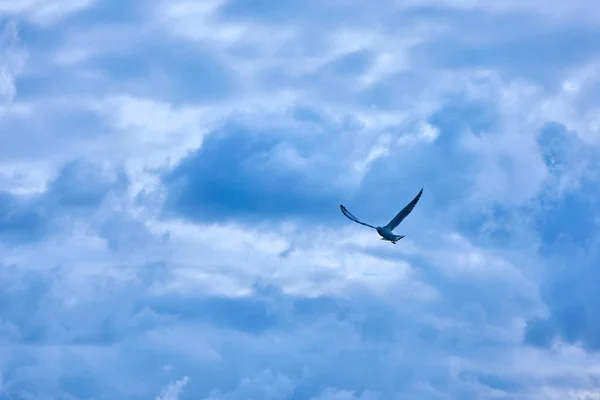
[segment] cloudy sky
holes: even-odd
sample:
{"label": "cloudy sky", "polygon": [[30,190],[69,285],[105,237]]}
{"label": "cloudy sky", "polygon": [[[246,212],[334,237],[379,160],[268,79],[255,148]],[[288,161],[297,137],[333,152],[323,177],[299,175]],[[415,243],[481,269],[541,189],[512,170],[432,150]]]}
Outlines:
{"label": "cloudy sky", "polygon": [[[440,399],[600,400],[600,89],[600,14],[595,1],[485,0],[268,1],[264,0],[0,0],[0,399],[131,400],[435,400]],[[396,245],[381,241],[375,232],[343,218],[339,203],[367,222],[384,224],[424,186],[422,201],[395,232],[407,236]]]}

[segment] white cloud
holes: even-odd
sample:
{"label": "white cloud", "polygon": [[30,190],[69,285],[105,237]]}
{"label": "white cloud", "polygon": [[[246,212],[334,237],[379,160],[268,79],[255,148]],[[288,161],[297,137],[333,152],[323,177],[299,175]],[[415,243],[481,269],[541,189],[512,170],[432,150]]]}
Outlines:
{"label": "white cloud", "polygon": [[358,174],[361,179],[367,173],[370,166],[373,162],[382,157],[384,157],[388,154],[388,150],[391,139],[390,135],[382,135],[379,139],[375,146],[371,149],[365,158],[354,163],[354,169]]}
{"label": "white cloud", "polygon": [[186,376],[180,380],[174,382],[167,386],[164,390],[161,396],[156,397],[156,400],[179,400],[181,391],[190,379]]}
{"label": "white cloud", "polygon": [[130,160],[135,160],[142,157],[137,168],[150,167],[158,167],[168,159],[175,163],[190,150],[200,146],[205,132],[214,125],[214,116],[210,116],[210,110],[192,107],[185,107],[175,108],[166,103],[147,99],[128,96],[118,96],[92,103],[89,107],[107,119],[117,132],[115,139],[120,142],[119,148],[125,149],[126,153],[120,155]]}
{"label": "white cloud", "polygon": [[[154,166],[163,165],[167,157],[174,161],[200,144],[203,133],[232,113],[242,114],[264,126],[267,120],[275,122],[282,109],[306,101],[337,114],[353,113],[376,135],[414,120],[424,129],[420,135],[427,141],[434,141],[441,133],[423,120],[443,101],[446,94],[466,91],[476,99],[486,99],[500,103],[504,126],[493,137],[485,138],[466,137],[465,144],[468,150],[481,156],[479,174],[473,178],[473,195],[471,201],[484,207],[493,202],[508,201],[515,204],[523,204],[539,191],[547,177],[545,167],[535,149],[536,132],[550,114],[522,104],[543,105],[547,110],[550,97],[535,86],[517,82],[503,81],[491,70],[478,77],[476,71],[431,75],[436,77],[434,85],[429,85],[416,98],[414,93],[398,93],[398,98],[406,98],[406,108],[393,112],[376,109],[371,110],[351,104],[320,101],[300,87],[276,89],[274,93],[257,85],[266,67],[275,67],[294,76],[303,76],[314,72],[327,63],[354,50],[367,49],[374,52],[374,64],[358,80],[368,79],[370,86],[405,69],[411,70],[410,50],[427,39],[444,33],[439,24],[424,23],[406,27],[407,32],[394,32],[391,37],[360,27],[348,26],[341,30],[327,29],[322,49],[294,55],[276,50],[295,47],[303,37],[296,33],[286,34],[291,28],[267,25],[245,29],[253,34],[239,34],[224,42],[210,41],[211,53],[230,64],[241,81],[252,82],[251,86],[243,85],[242,93],[234,100],[204,108],[184,107],[179,110],[169,110],[169,106],[152,100],[117,94],[101,106],[101,113],[120,125],[120,129],[130,129],[123,117],[136,118],[136,129],[143,129],[144,135],[136,134],[125,147],[132,148],[139,147],[142,158],[127,152],[128,157],[137,158],[137,171],[144,162]],[[234,24],[241,29],[252,22],[226,20],[218,15],[222,2],[207,3],[200,6],[183,1],[175,3],[157,3],[152,16],[166,30],[176,32],[178,37],[184,37],[207,45],[206,35],[200,37],[194,32],[199,28],[212,32],[227,32],[227,26]],[[383,155],[381,148],[376,145],[371,156],[361,155],[353,163],[356,168],[356,182],[367,170],[372,158]],[[255,46],[269,52],[257,53],[255,57],[240,57],[233,46]],[[594,119],[588,117],[587,131],[594,131]],[[153,146],[147,143],[151,131],[157,138]],[[588,111],[573,112],[573,121]],[[165,145],[169,136],[178,144]],[[401,145],[412,136],[404,136]],[[509,168],[520,173],[509,173]],[[178,134],[169,131],[177,129]]]}
{"label": "white cloud", "polygon": [[[261,27],[257,25],[258,32],[248,25],[223,22],[217,22],[214,17],[220,6],[224,5],[227,1],[217,0],[212,0],[200,3],[184,0],[172,2],[162,2],[158,3],[154,11],[158,24],[163,26],[175,35],[200,41],[208,45],[230,45],[239,40],[251,40],[252,36],[260,33]],[[277,40],[277,38],[272,37],[271,40]]]}
{"label": "white cloud", "polygon": [[69,15],[90,7],[97,1],[93,0],[62,0],[59,2],[49,2],[42,0],[22,0],[18,1],[6,0],[0,0],[0,14],[7,14],[11,16],[23,16],[36,23],[44,25],[52,24]]}
{"label": "white cloud", "polygon": [[541,99],[537,106],[532,112],[534,118],[543,119],[550,119],[564,124],[585,143],[596,147],[600,146],[600,129],[597,116],[600,105],[594,98],[593,92],[599,83],[598,74],[600,70],[600,65],[597,60],[572,69],[563,79],[563,90]]}
{"label": "white cloud", "polygon": [[14,21],[6,24],[0,35],[0,50],[2,58],[0,65],[0,117],[9,112],[12,104],[16,95],[15,78],[22,72],[27,56],[27,52],[21,44],[19,38],[17,25]]}

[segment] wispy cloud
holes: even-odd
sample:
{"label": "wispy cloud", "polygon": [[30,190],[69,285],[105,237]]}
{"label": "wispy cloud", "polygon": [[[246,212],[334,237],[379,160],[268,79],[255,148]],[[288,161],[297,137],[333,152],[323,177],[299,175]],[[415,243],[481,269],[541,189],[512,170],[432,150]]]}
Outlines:
{"label": "wispy cloud", "polygon": [[86,9],[95,3],[95,0],[66,0],[59,3],[49,3],[39,0],[26,0],[18,2],[13,2],[9,0],[2,0],[0,3],[0,14],[9,15],[16,17],[23,17],[35,23],[45,25],[56,23],[61,19],[69,15]]}

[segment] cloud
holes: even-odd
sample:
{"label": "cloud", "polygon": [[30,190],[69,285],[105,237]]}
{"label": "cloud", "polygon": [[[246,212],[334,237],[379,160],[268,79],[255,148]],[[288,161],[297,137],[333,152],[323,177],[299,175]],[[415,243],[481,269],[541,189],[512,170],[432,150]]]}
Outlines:
{"label": "cloud", "polygon": [[14,99],[16,94],[15,79],[22,71],[27,57],[27,52],[19,41],[17,24],[13,21],[5,25],[0,36],[0,50],[3,57],[3,61],[1,65],[0,72],[2,77],[0,85],[1,112],[3,115],[7,113],[10,104]]}
{"label": "cloud", "polygon": [[59,4],[45,4],[45,2],[37,0],[26,0],[22,2],[16,3],[4,0],[0,4],[0,13],[13,16],[23,16],[36,23],[44,25],[52,24],[69,15],[85,9],[94,4],[94,0],[68,0],[64,1]]}
{"label": "cloud", "polygon": [[[312,157],[290,144],[283,142],[274,135],[267,132],[256,134],[251,129],[230,124],[221,129],[221,133],[211,133],[196,153],[191,154],[172,169],[164,174],[162,179],[168,190],[166,206],[175,213],[204,221],[227,220],[229,216],[238,217],[255,214],[280,218],[295,212],[304,214],[325,213],[335,205],[335,187],[331,187],[326,176],[314,176],[319,164],[327,168],[334,160],[322,159],[317,155]],[[227,154],[227,160],[223,159],[223,154]]]}
{"label": "cloud", "polygon": [[598,187],[593,176],[598,172],[597,149],[586,146],[581,138],[574,132],[568,130],[563,124],[549,124],[540,137],[540,143],[546,164],[552,172],[553,184],[538,200],[540,207],[534,214],[533,222],[539,234],[539,241],[541,248],[546,256],[548,273],[542,281],[543,294],[548,308],[547,313],[528,321],[525,333],[525,341],[533,345],[544,348],[550,348],[563,341],[569,343],[578,344],[591,351],[598,351],[599,347],[596,338],[597,329],[595,322],[596,307],[591,305],[595,296],[588,283],[596,279],[593,267],[598,261],[597,243],[598,239],[597,230],[598,223],[597,204]]}
{"label": "cloud", "polygon": [[8,193],[3,193],[0,197],[2,200],[2,209],[0,213],[0,230],[2,239],[9,241],[9,242],[34,241],[44,236],[45,226],[45,221],[41,211],[37,209],[30,200],[22,199]]}
{"label": "cloud", "polygon": [[[14,20],[2,35],[2,117],[0,124],[0,398],[135,399],[454,399],[585,399],[598,391],[598,330],[594,267],[597,263],[598,81],[597,23],[591,2],[579,1],[540,8],[540,2],[382,1],[375,6],[364,2],[150,1],[142,7],[111,2],[68,2],[50,7],[32,2],[0,6]],[[341,203],[366,220],[383,225],[424,186],[424,196],[397,232],[407,236],[395,246],[342,217],[338,207]]]}
{"label": "cloud", "polygon": [[189,377],[184,377],[183,379],[176,381],[168,386],[164,391],[162,396],[157,397],[157,400],[178,400],[180,393],[185,385],[187,384]]}
{"label": "cloud", "polygon": [[45,191],[39,194],[31,196],[16,195],[6,192],[2,194],[4,200],[0,215],[0,227],[1,237],[11,243],[25,243],[39,240],[52,233],[62,230],[57,224],[64,224],[73,213],[89,213],[101,206],[112,192],[121,192],[127,188],[128,180],[122,171],[117,171],[115,176],[110,176],[110,172],[101,170],[101,166],[95,165],[84,160],[74,160],[62,166],[57,177],[49,182]]}

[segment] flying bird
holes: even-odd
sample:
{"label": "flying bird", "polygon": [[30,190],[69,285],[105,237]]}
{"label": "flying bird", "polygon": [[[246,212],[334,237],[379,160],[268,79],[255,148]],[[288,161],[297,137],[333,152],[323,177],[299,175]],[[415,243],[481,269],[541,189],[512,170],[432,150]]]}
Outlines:
{"label": "flying bird", "polygon": [[345,216],[351,220],[359,224],[375,229],[381,237],[381,240],[389,241],[395,244],[399,240],[406,236],[393,234],[393,231],[411,212],[419,200],[423,192],[423,187],[421,189],[414,199],[405,206],[388,224],[382,227],[376,227],[361,221],[352,214],[342,205],[340,205],[340,209]]}

